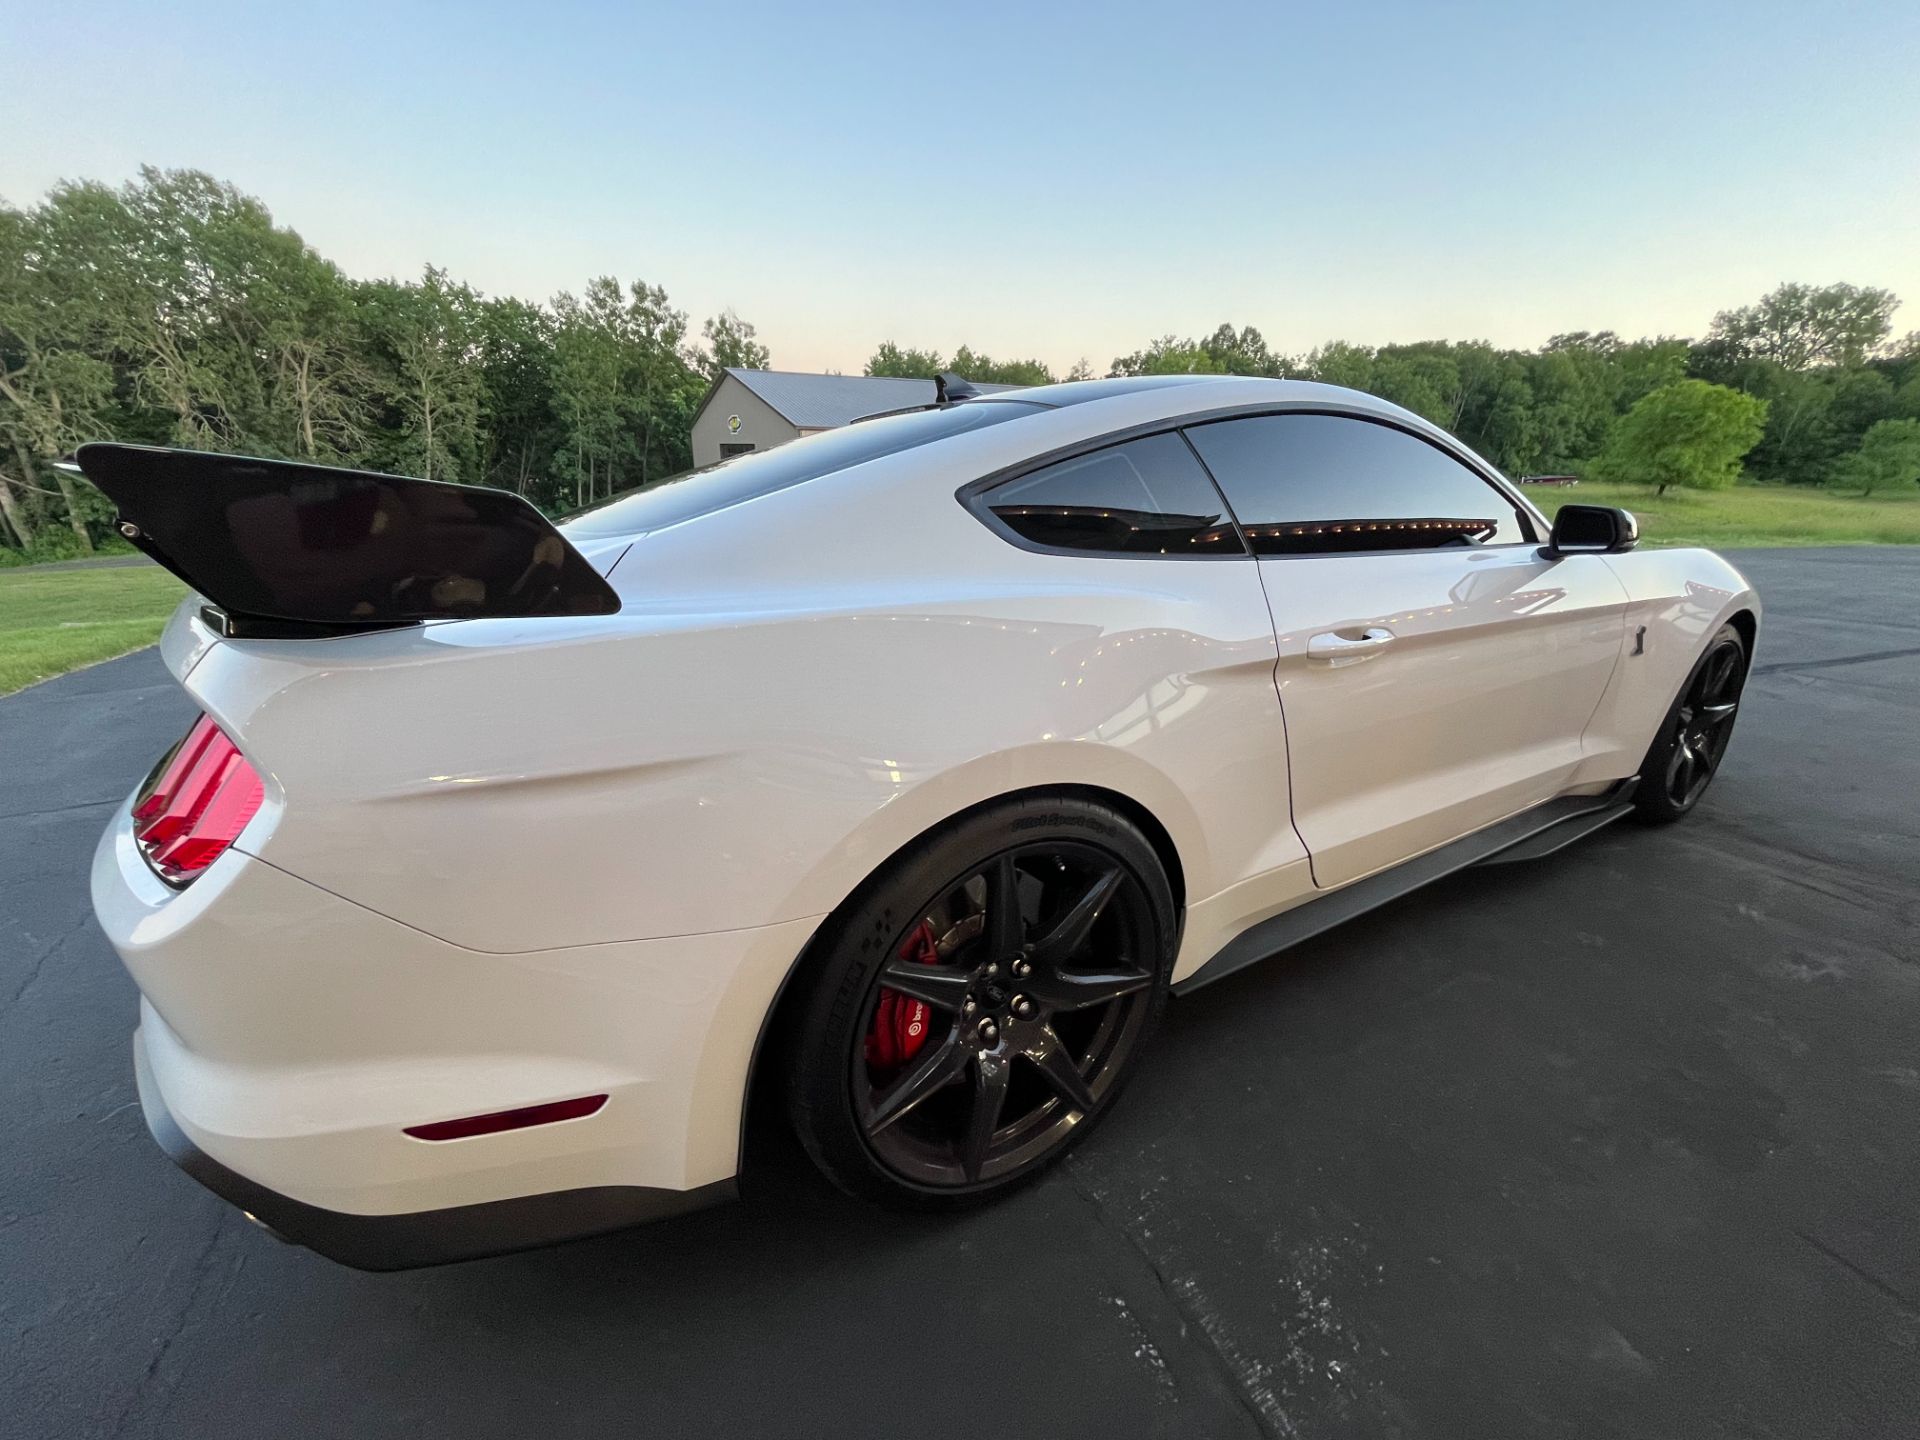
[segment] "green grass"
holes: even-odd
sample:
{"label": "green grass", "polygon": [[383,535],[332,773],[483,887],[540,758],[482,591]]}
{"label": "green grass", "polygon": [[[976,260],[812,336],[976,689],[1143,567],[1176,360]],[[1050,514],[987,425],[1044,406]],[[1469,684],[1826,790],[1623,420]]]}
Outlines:
{"label": "green grass", "polygon": [[1873,544],[1920,544],[1920,485],[1869,497],[1805,487],[1742,485],[1723,491],[1670,490],[1657,498],[1651,487],[1584,483],[1570,489],[1530,486],[1527,493],[1551,516],[1563,503],[1590,503],[1625,507],[1638,518],[1644,543],[1656,546],[1756,547]]}
{"label": "green grass", "polygon": [[51,571],[32,568],[0,570],[0,696],[75,668],[114,657],[153,643],[185,590],[173,576],[155,566]]}
{"label": "green grass", "polygon": [[[84,558],[71,531],[61,528],[41,529],[33,546],[25,551],[11,546],[0,545],[0,568],[30,566],[40,564],[79,560]],[[115,534],[93,541],[93,556],[100,557],[135,554],[135,548]]]}

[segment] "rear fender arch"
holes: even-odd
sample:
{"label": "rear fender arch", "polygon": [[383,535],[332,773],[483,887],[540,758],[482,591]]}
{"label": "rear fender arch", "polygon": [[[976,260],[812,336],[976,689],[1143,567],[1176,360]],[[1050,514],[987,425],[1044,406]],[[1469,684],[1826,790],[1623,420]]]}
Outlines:
{"label": "rear fender arch", "polygon": [[1160,770],[1116,747],[1068,741],[1021,746],[977,757],[887,797],[819,861],[808,869],[781,902],[784,915],[826,914],[835,911],[904,848],[938,826],[984,804],[1033,793],[1081,791],[1145,818],[1150,837],[1157,828],[1178,866],[1184,894],[1206,895],[1239,877],[1214,875],[1204,826],[1190,799]]}
{"label": "rear fender arch", "polygon": [[[1164,819],[1137,796],[1105,785],[1085,782],[1051,781],[988,793],[945,812],[898,841],[851,884],[831,911],[823,916],[767,998],[744,1077],[738,1077],[739,1130],[736,1173],[743,1175],[749,1166],[754,1122],[768,1100],[767,1086],[780,1069],[785,1021],[805,996],[808,975],[820,963],[834,934],[834,920],[889,868],[899,854],[931,832],[987,806],[1041,795],[1081,798],[1112,807],[1142,829],[1165,868],[1175,897],[1176,933],[1184,921],[1190,872],[1177,840]],[[1190,807],[1186,807],[1186,819],[1194,821]],[[1184,805],[1176,793],[1170,798]],[[989,766],[981,774],[994,773]]]}

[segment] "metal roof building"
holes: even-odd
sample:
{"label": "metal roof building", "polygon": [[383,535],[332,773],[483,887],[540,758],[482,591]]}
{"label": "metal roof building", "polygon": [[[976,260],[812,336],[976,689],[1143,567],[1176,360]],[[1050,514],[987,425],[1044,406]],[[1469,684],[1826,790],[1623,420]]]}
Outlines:
{"label": "metal roof building", "polygon": [[[733,455],[770,448],[810,433],[845,425],[862,416],[934,403],[936,396],[934,380],[818,374],[727,367],[694,414],[691,439],[693,464],[703,466]],[[980,384],[974,388],[985,394],[1020,387]]]}

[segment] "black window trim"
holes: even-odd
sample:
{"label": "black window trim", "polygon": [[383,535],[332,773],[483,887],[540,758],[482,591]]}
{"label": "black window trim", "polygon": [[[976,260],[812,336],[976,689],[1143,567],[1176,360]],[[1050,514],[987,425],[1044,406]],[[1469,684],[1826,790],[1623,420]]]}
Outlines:
{"label": "black window trim", "polygon": [[[1031,553],[1093,559],[1198,561],[1289,560],[1463,552],[1458,545],[1373,550],[1309,551],[1260,555],[1254,552],[1230,499],[1185,432],[1192,428],[1228,420],[1287,415],[1325,415],[1383,425],[1428,444],[1464,466],[1509,504],[1533,539],[1473,546],[1474,552],[1541,546],[1551,529],[1542,513],[1471,449],[1443,432],[1444,439],[1361,407],[1344,407],[1317,400],[1292,403],[1265,401],[1156,419],[1071,443],[1023,460],[958,487],[954,498],[1003,540]],[[1066,460],[1162,433],[1178,433],[1219,495],[1243,548],[1242,553],[1158,553],[1089,549],[1048,544],[1023,537],[995,515],[985,498],[992,490]]]}

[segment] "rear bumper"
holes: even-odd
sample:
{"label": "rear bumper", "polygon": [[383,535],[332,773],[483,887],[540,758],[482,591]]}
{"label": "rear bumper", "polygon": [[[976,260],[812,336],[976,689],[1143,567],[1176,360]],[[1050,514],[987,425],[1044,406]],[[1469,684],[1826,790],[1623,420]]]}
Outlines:
{"label": "rear bumper", "polygon": [[153,1079],[140,1032],[136,1031],[134,1051],[139,1097],[148,1128],[159,1147],[188,1175],[284,1240],[309,1248],[329,1259],[365,1271],[388,1271],[430,1266],[529,1249],[594,1236],[692,1211],[733,1198],[737,1190],[731,1178],[682,1192],[641,1186],[596,1186],[411,1213],[364,1215],[325,1209],[283,1195],[232,1170],[196,1147],[167,1108]]}
{"label": "rear bumper", "polygon": [[[762,1021],[815,922],[517,953],[480,952],[452,945],[339,898],[234,849],[182,892],[160,884],[132,844],[123,806],[97,849],[91,884],[98,921],[143,993],[135,1047],[142,1102],[154,1137],[195,1178],[281,1233],[343,1262],[369,1268],[436,1263],[615,1229],[724,1198],[737,1168],[748,1072]],[[587,1096],[607,1096],[599,1110],[581,1117],[451,1140],[416,1139],[410,1128]],[[607,884],[632,883],[617,856],[607,864]]]}

